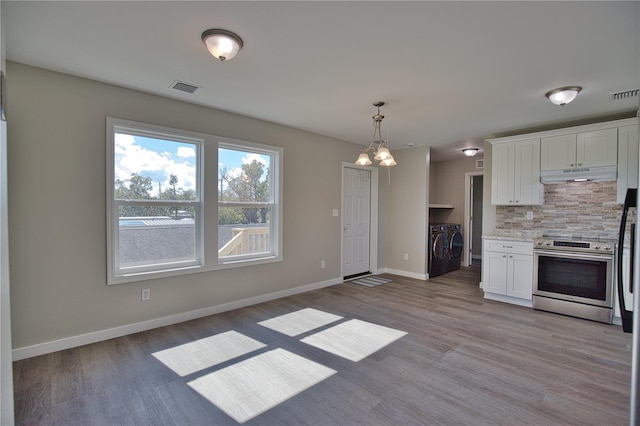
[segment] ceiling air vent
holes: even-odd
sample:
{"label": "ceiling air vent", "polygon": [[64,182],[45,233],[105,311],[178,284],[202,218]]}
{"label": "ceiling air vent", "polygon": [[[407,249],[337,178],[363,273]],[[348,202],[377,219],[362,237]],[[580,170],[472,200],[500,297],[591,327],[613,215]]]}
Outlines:
{"label": "ceiling air vent", "polygon": [[639,96],[640,89],[633,89],[631,90],[622,91],[618,92],[610,93],[610,100],[621,100]]}
{"label": "ceiling air vent", "polygon": [[194,85],[176,80],[177,81],[174,81],[170,87],[174,89],[182,91],[187,93],[192,94],[200,87],[195,85]]}

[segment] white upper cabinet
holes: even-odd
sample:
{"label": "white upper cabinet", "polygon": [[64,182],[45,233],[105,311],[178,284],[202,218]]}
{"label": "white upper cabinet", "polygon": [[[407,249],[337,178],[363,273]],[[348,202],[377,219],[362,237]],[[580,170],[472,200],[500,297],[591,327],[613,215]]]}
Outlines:
{"label": "white upper cabinet", "polygon": [[599,130],[545,137],[541,137],[541,170],[544,171],[571,168],[605,166],[616,165],[618,160],[617,150],[618,142],[617,127]]}
{"label": "white upper cabinet", "polygon": [[492,154],[491,173],[491,205],[543,205],[543,186],[540,182],[541,172],[592,167],[617,166],[617,201],[623,203],[627,188],[638,188],[639,159],[638,118],[624,119],[532,133],[509,136],[487,140],[491,145]]}
{"label": "white upper cabinet", "polygon": [[610,128],[599,130],[579,133],[577,134],[576,153],[577,167],[588,167],[609,166],[617,164],[618,128]]}
{"label": "white upper cabinet", "polygon": [[618,170],[617,193],[617,202],[622,205],[625,200],[626,192],[628,188],[638,188],[639,137],[637,125],[619,127],[618,132]]}
{"label": "white upper cabinet", "polygon": [[541,138],[541,170],[557,170],[567,168],[575,167],[576,159],[576,134],[568,134],[565,135],[545,137]]}
{"label": "white upper cabinet", "polygon": [[538,205],[543,203],[542,195],[543,191],[540,182],[540,139],[530,139],[497,144],[492,146],[492,205]]}

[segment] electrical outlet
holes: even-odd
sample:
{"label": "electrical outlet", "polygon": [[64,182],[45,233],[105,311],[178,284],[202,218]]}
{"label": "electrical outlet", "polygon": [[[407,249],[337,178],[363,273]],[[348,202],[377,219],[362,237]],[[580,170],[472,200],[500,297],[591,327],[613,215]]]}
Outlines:
{"label": "electrical outlet", "polygon": [[533,218],[533,211],[527,211],[526,214],[526,219],[528,220],[532,220]]}
{"label": "electrical outlet", "polygon": [[150,289],[142,289],[141,294],[141,299],[142,301],[146,301],[150,300],[151,296],[150,293]]}
{"label": "electrical outlet", "polygon": [[409,259],[409,255],[408,253],[404,253],[404,261],[408,261]]}
{"label": "electrical outlet", "polygon": [[321,260],[321,269],[324,269],[326,267],[326,263],[325,260]]}

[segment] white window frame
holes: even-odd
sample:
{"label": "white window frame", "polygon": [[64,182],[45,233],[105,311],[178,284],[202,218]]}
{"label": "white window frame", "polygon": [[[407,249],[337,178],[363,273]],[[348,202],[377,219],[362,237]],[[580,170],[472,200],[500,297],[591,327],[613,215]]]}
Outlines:
{"label": "white window frame", "polygon": [[[248,266],[282,261],[282,228],[283,148],[222,137],[115,118],[106,117],[106,142],[107,247],[107,285],[118,284],[231,268]],[[271,156],[271,182],[270,199],[267,205],[272,208],[270,219],[270,252],[250,255],[218,257],[218,148],[224,148],[249,151]],[[162,200],[116,200],[114,183],[115,133],[123,133],[196,144],[198,201]],[[118,206],[129,205],[159,205],[175,204],[181,206],[193,206],[196,212],[196,251],[195,260],[190,262],[178,262],[134,268],[118,268]],[[243,207],[264,207],[264,203],[241,203]]]}
{"label": "white window frame", "polygon": [[283,152],[282,148],[232,139],[220,138],[217,149],[227,149],[250,152],[270,157],[270,182],[269,201],[261,203],[237,202],[218,202],[217,207],[229,207],[254,208],[269,207],[271,211],[269,225],[270,252],[232,256],[217,257],[219,267],[240,266],[248,261],[252,264],[265,260],[277,261],[282,260],[281,250],[282,232],[282,216],[281,212],[282,188],[282,162]]}

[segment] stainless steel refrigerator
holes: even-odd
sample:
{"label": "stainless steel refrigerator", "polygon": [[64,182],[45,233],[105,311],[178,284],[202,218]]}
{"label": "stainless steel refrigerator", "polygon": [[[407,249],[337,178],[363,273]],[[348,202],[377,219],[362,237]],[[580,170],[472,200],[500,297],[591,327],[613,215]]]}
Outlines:
{"label": "stainless steel refrigerator", "polygon": [[[618,302],[620,306],[623,328],[624,332],[632,333],[632,359],[630,403],[630,426],[640,426],[640,313],[640,288],[638,284],[638,277],[640,270],[640,242],[639,227],[633,224],[627,233],[626,226],[629,210],[638,207],[638,191],[630,188],[627,192],[621,220],[618,249],[617,283],[618,287]],[[625,293],[622,280],[623,272],[622,252],[625,248],[625,238],[630,238],[627,247],[630,251],[629,287],[633,295],[633,302],[624,300]]]}

